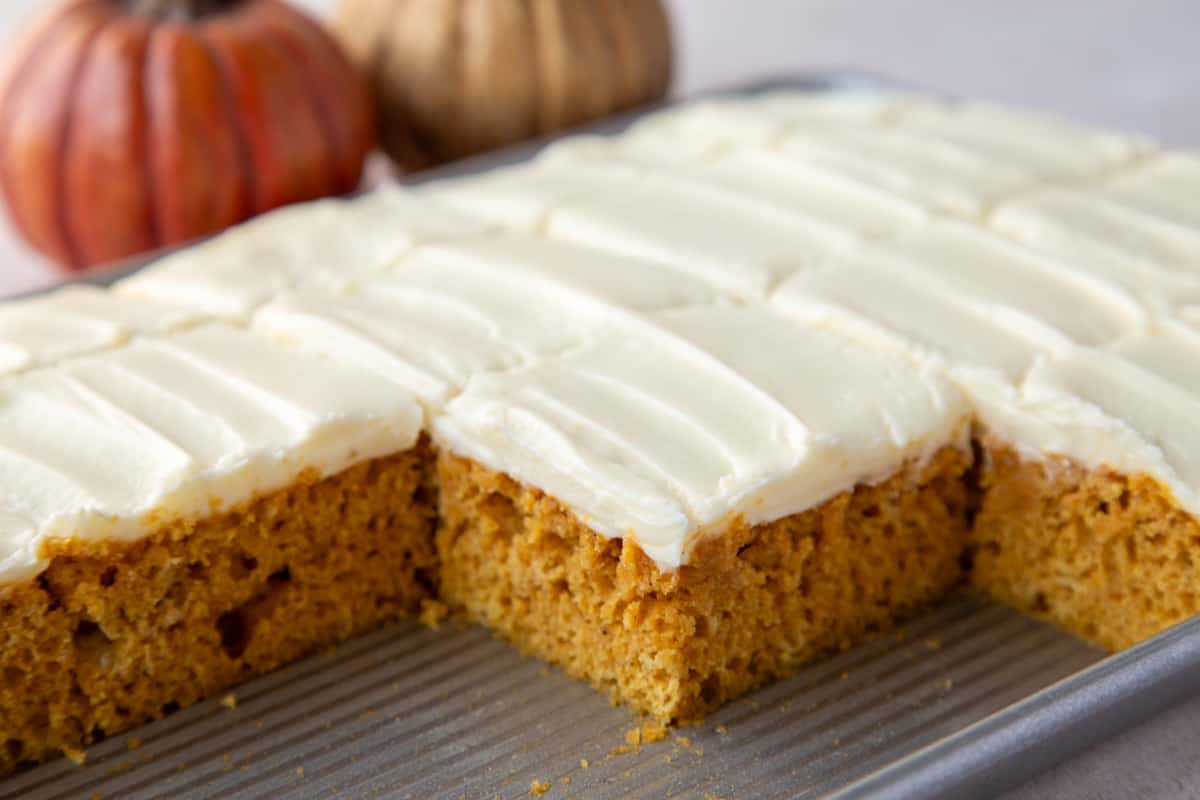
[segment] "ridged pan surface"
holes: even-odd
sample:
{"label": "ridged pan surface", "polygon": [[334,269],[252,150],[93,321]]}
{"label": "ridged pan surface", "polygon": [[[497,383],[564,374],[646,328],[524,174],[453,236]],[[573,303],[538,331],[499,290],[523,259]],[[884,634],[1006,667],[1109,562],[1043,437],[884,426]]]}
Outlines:
{"label": "ridged pan surface", "polygon": [[1098,660],[1103,654],[1043,624],[975,598],[960,598],[847,652],[837,654],[727,706],[698,726],[675,729],[663,741],[630,747],[625,736],[642,722],[628,709],[614,707],[589,687],[513,650],[481,629],[449,623],[436,631],[412,624],[388,627],[249,683],[233,691],[92,747],[82,767],[63,759],[0,782],[0,798],[326,798],[331,797],[528,798],[535,784],[545,798],[726,798],[819,797],[928,745]]}

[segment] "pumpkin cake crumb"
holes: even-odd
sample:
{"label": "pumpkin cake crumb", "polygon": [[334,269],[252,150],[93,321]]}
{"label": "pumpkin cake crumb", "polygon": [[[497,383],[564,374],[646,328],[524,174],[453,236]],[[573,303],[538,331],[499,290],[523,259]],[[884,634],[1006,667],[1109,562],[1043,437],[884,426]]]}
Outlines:
{"label": "pumpkin cake crumb", "polygon": [[669,731],[668,726],[659,720],[647,720],[642,723],[640,731],[641,742],[646,744],[659,742],[666,739]]}
{"label": "pumpkin cake crumb", "polygon": [[1060,456],[1031,460],[1009,445],[986,436],[981,439],[987,455],[981,466],[982,503],[971,534],[973,561],[971,579],[974,586],[994,599],[1027,614],[1047,620],[1111,652],[1129,647],[1200,611],[1200,594],[1191,589],[1195,584],[1196,543],[1200,541],[1200,522],[1177,505],[1170,489],[1148,474],[1128,475],[1109,469],[1088,469]]}
{"label": "pumpkin cake crumb", "polygon": [[[472,460],[443,451],[437,457],[440,518],[437,540],[442,596],[452,606],[536,656],[541,657],[661,722],[696,722],[711,709],[771,679],[784,676],[820,654],[861,640],[869,633],[942,598],[964,578],[960,557],[966,542],[970,502],[965,476],[971,454],[951,446],[879,483],[854,489],[806,512],[752,527],[739,518],[698,542],[687,567],[663,573],[634,541],[599,536],[554,497]],[[644,653],[656,653],[656,669],[642,667]],[[625,748],[641,745],[643,731],[627,737]]]}
{"label": "pumpkin cake crumb", "polygon": [[444,603],[431,597],[422,599],[418,620],[421,624],[433,630],[439,630],[441,626],[451,615],[450,608]]}

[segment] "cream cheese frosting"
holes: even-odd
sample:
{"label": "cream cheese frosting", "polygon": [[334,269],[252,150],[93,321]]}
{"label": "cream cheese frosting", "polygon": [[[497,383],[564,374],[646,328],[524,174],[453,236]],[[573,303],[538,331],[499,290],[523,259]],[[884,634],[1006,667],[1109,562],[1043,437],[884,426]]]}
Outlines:
{"label": "cream cheese frosting", "polygon": [[832,95],[786,91],[769,91],[747,97],[705,99],[691,102],[648,117],[634,124],[628,134],[629,140],[644,142],[652,137],[663,143],[674,143],[674,150],[691,158],[702,157],[730,143],[768,145],[776,143],[784,134],[794,129],[841,125],[867,126],[886,122],[913,100],[909,95],[893,92],[881,92],[864,89]]}
{"label": "cream cheese frosting", "polygon": [[924,206],[859,180],[853,176],[812,163],[789,158],[770,148],[749,146],[731,146],[695,167],[695,173],[704,179],[740,192],[755,193],[779,205],[797,210],[829,224],[847,227],[866,239],[895,236],[925,224],[931,216]]}
{"label": "cream cheese frosting", "polygon": [[949,103],[926,100],[905,104],[896,115],[897,126],[991,157],[999,161],[1023,166],[1047,178],[1090,178],[1126,164],[1151,152],[1155,146],[1145,137],[1098,130],[1073,123],[1055,115],[1028,110],[1021,110],[980,102]]}
{"label": "cream cheese frosting", "polygon": [[[1165,199],[1148,204],[1129,195],[1123,198],[1111,197],[1102,192],[1057,187],[1045,189],[997,207],[988,220],[992,228],[1031,247],[1081,265],[1135,292],[1159,313],[1169,313],[1171,309],[1200,300],[1200,229],[1158,209]],[[1187,207],[1186,194],[1177,204]],[[1163,198],[1175,197],[1164,190]]]}
{"label": "cream cheese frosting", "polygon": [[592,527],[610,536],[631,536],[659,565],[670,569],[683,563],[705,528],[739,513],[752,525],[806,509],[857,483],[877,479],[950,443],[961,443],[968,411],[964,400],[949,383],[890,349],[874,350],[835,334],[790,323],[757,307],[666,311],[588,345],[526,369],[475,377],[434,422],[435,442],[540,487],[571,505]]}
{"label": "cream cheese frosting", "polygon": [[534,230],[542,225],[549,210],[573,199],[611,191],[634,194],[634,188],[649,168],[633,159],[607,160],[588,157],[578,158],[548,152],[544,157],[527,164],[497,169],[476,177],[447,179],[430,183],[417,190],[420,194],[461,212],[507,228]]}
{"label": "cream cheese frosting", "polygon": [[608,192],[577,199],[551,210],[545,225],[545,235],[659,263],[707,282],[741,300],[762,299],[775,284],[798,269],[816,264],[861,239],[851,227],[826,221],[760,194],[736,191],[729,187],[675,173],[655,172],[643,178],[636,192]]}
{"label": "cream cheese frosting", "polygon": [[108,291],[76,288],[0,308],[0,584],[36,575],[48,538],[134,538],[173,518],[207,514],[286,484],[306,469],[327,476],[358,461],[407,449],[427,430],[439,445],[543,488],[603,535],[631,538],[666,570],[685,564],[695,544],[739,514],[752,525],[806,510],[860,483],[878,481],[948,445],[963,446],[973,420],[1035,459],[1051,454],[1158,478],[1188,509],[1200,514],[1200,332],[1200,161],[1195,154],[1155,152],[1145,139],[1089,130],[1045,115],[903,95],[773,92],[746,99],[703,101],[655,115],[615,137],[581,137],[554,145],[530,163],[478,175],[281,210],[167,259]]}
{"label": "cream cheese frosting", "polygon": [[1192,228],[1200,227],[1200,152],[1169,152],[1157,154],[1138,163],[1135,168],[1116,172],[1101,190],[1105,196]]}
{"label": "cream cheese frosting", "polygon": [[1050,181],[1095,178],[1111,168],[1130,162],[1153,148],[1147,140],[1087,129],[1048,115],[975,103],[953,104],[923,98],[903,104],[889,117],[891,125],[846,125],[796,126],[776,142],[780,150],[808,162],[820,163],[945,213],[976,219],[997,203]]}
{"label": "cream cheese frosting", "polygon": [[703,283],[687,279],[655,264],[521,234],[506,234],[456,243],[420,247],[385,273],[334,294],[318,290],[290,293],[265,306],[254,317],[252,328],[289,346],[372,371],[416,394],[430,409],[437,409],[476,373],[511,369],[609,334],[629,313],[716,302],[718,296]]}
{"label": "cream cheese frosting", "polygon": [[1037,185],[1039,177],[1036,171],[1019,163],[999,161],[980,151],[946,139],[895,127],[883,128],[839,126],[835,129],[801,129],[790,132],[779,144],[780,151],[793,157],[837,170],[939,211],[973,219],[979,218],[993,203]]}
{"label": "cream cheese frosting", "polygon": [[116,291],[133,297],[191,306],[213,317],[243,323],[257,307],[284,291],[308,283],[337,285],[352,277],[384,268],[420,242],[460,239],[484,232],[485,223],[441,206],[434,200],[397,187],[387,187],[351,200],[326,200],[287,207],[245,223],[205,243],[174,254],[116,285]]}
{"label": "cream cheese frosting", "polygon": [[[923,285],[943,297],[942,304],[955,312],[967,310],[1015,334],[1049,345],[1063,338],[1081,344],[1099,344],[1148,325],[1147,308],[1121,286],[1057,258],[1044,255],[970,225],[950,220],[940,220],[912,233],[882,244],[868,245],[839,256],[811,275],[800,275],[779,294],[803,303],[808,283],[841,283],[853,292],[846,272],[857,269],[860,276],[873,275],[876,280]],[[885,301],[893,310],[878,309],[885,318],[905,311],[903,300]],[[951,343],[949,332],[940,339]],[[869,287],[862,286],[863,294],[871,294]]]}
{"label": "cream cheese frosting", "polygon": [[820,323],[869,341],[882,341],[913,349],[916,356],[930,361],[962,390],[991,430],[1026,452],[1038,452],[1043,446],[1038,426],[1011,424],[1019,415],[1012,410],[1024,404],[1032,387],[1030,375],[1041,376],[1046,357],[1079,352],[1081,348],[1106,346],[1123,338],[1147,334],[1155,320],[1143,305],[1118,285],[960,222],[940,221],[890,244],[865,247],[821,270],[800,274],[782,286],[770,302],[779,312],[808,323]]}
{"label": "cream cheese frosting", "polygon": [[1200,334],[1180,323],[1168,323],[1152,332],[1124,338],[1103,349],[1076,348],[1039,359],[1015,392],[982,393],[974,398],[979,418],[991,433],[1015,445],[1027,457],[1038,461],[1049,454],[1063,456],[1091,469],[1108,468],[1129,474],[1151,474],[1171,491],[1179,505],[1194,515],[1200,515],[1200,428],[1194,423],[1200,413],[1200,378],[1194,365],[1200,362]]}
{"label": "cream cheese frosting", "polygon": [[31,298],[0,305],[0,378],[31,368],[52,365],[69,357],[119,346],[135,335],[143,333],[164,333],[189,327],[204,321],[205,315],[187,307],[123,296],[100,288],[84,285],[74,285]]}
{"label": "cream cheese frosting", "polygon": [[174,519],[202,517],[287,484],[308,469],[325,476],[364,460],[405,450],[414,445],[424,423],[421,410],[412,397],[367,372],[295,354],[247,332],[219,325],[206,325],[174,336],[137,339],[124,348],[18,376],[0,386],[0,540],[0,584],[32,576],[42,567],[39,544],[50,538],[129,539],[144,535]]}

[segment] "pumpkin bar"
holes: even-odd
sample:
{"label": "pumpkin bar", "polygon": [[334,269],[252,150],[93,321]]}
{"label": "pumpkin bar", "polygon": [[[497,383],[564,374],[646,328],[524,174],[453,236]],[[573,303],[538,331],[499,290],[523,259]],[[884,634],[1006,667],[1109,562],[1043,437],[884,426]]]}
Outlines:
{"label": "pumpkin bar", "polygon": [[942,596],[962,578],[960,559],[968,528],[969,408],[955,387],[891,348],[864,346],[835,333],[803,328],[753,306],[666,311],[547,363],[495,376],[477,376],[434,423],[442,520],[438,534],[443,596],[530,651],[662,718],[688,720],[826,650],[849,646],[867,632]]}
{"label": "pumpkin bar", "polygon": [[1193,567],[1200,528],[1195,513],[1200,507],[1200,433],[1193,421],[1200,410],[1200,375],[1195,368],[1200,352],[1200,329],[1182,322],[1162,321],[1153,331],[1124,337],[1099,350],[1068,349],[1041,360],[1024,375],[1016,391],[980,406],[988,457],[982,464],[983,501],[973,534],[975,557],[974,581],[996,597],[1020,609],[1045,616],[1112,650],[1130,646],[1197,611],[1197,583]]}
{"label": "pumpkin bar", "polygon": [[19,375],[3,384],[0,406],[0,485],[5,486],[0,519],[0,695],[1,767],[47,758],[196,700],[389,619],[414,615],[436,588],[430,453],[421,438],[422,412],[414,399],[366,373],[300,356],[238,329],[207,325],[175,335],[137,339],[121,348]]}
{"label": "pumpkin bar", "polygon": [[528,163],[479,175],[285,209],[168,258],[111,289],[32,302],[64,303],[62,341],[17,324],[23,305],[0,306],[0,406],[0,767],[7,769],[97,740],[436,599],[636,708],[664,719],[689,720],[829,649],[846,647],[965,584],[1111,648],[1127,646],[1197,611],[1200,386],[1192,368],[1200,352],[1200,224],[1191,208],[1200,180],[1195,155],[1159,152],[1141,137],[1095,131],[1040,114],[908,95],[774,93],[690,104],[648,117],[619,136],[564,139]]}

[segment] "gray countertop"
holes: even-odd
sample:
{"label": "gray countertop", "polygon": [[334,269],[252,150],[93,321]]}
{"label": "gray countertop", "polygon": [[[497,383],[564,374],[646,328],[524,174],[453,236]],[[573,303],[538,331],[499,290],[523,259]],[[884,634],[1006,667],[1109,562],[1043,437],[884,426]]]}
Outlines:
{"label": "gray countertop", "polygon": [[[1041,107],[1106,126],[1144,131],[1176,147],[1200,144],[1200,3],[1195,0],[1012,0],[1000,4],[991,0],[854,0],[671,0],[680,50],[678,90],[684,94],[764,76],[833,68],[868,70],[942,92]],[[1008,796],[1011,800],[1070,797],[1087,798],[1200,797],[1200,698],[1195,698],[1041,775]],[[54,281],[54,271],[13,237],[5,221],[0,220],[0,295]],[[6,0],[0,4],[0,40],[31,13],[52,4],[54,0]],[[334,0],[297,0],[320,13],[332,6]]]}

